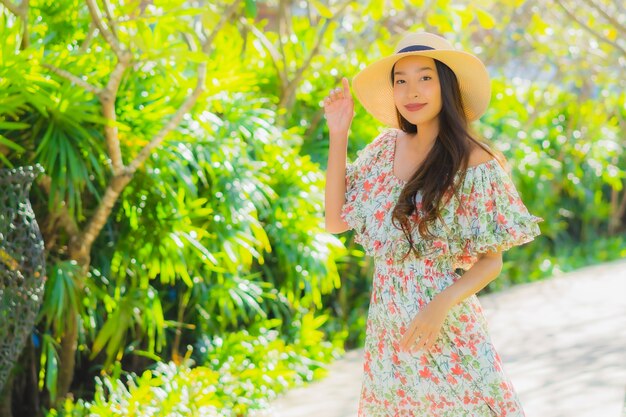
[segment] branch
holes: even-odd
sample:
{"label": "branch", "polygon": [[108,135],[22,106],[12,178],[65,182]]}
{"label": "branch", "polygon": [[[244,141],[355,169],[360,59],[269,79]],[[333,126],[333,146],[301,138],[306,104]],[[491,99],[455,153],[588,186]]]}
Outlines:
{"label": "branch", "polygon": [[123,51],[109,79],[105,88],[97,87],[89,83],[65,70],[61,69],[49,64],[43,64],[44,67],[80,86],[99,97],[103,110],[103,115],[107,120],[105,127],[105,135],[108,153],[111,159],[112,164],[112,168],[114,175],[120,174],[124,169],[116,124],[115,101],[121,80],[126,69],[130,64],[131,53],[127,51]]}
{"label": "branch", "polygon": [[179,124],[183,117],[193,106],[204,89],[205,80],[206,78],[206,70],[207,64],[203,62],[199,65],[197,83],[192,93],[185,101],[170,120],[156,135],[139,153],[126,169],[126,174],[132,175],[138,168],[148,157],[154,148],[156,148],[163,140],[165,136]]}
{"label": "branch", "polygon": [[[105,28],[95,4],[95,0],[87,0],[88,6],[93,19],[90,28],[97,27],[114,50],[118,59],[105,88],[96,87],[65,70],[46,64],[43,65],[59,75],[82,87],[88,91],[97,95],[102,105],[102,111],[107,123],[104,128],[107,148],[109,156],[111,159],[113,175],[118,175],[122,173],[124,169],[118,135],[118,130],[116,124],[115,101],[121,80],[126,69],[130,65],[131,56],[130,52],[121,49],[118,42],[109,31]],[[90,39],[93,32],[91,29],[87,39]]]}
{"label": "branch", "polygon": [[[278,41],[278,45],[282,66],[285,72],[285,78],[286,82],[281,89],[282,92],[289,87],[288,83],[289,79],[288,71],[289,65],[284,47],[285,46],[282,39],[291,37],[292,33],[291,32],[292,28],[287,19],[287,8],[285,4],[285,0],[279,0],[278,11],[276,18]],[[291,6],[291,3],[287,6]]]}
{"label": "branch", "polygon": [[318,53],[318,52],[321,47],[325,34],[329,27],[331,22],[341,15],[351,2],[347,1],[342,4],[332,18],[326,20],[316,37],[316,43],[303,64],[298,69],[293,79],[289,81],[287,88],[283,93],[279,105],[282,107],[288,107],[287,104],[293,95],[294,92],[301,80],[305,71],[310,65],[312,61]]}
{"label": "branch", "polygon": [[294,76],[288,83],[281,96],[279,104],[280,107],[288,107],[294,92],[308,66],[317,53],[321,45],[325,33],[329,26],[331,19],[327,19],[320,30],[316,37],[316,43],[303,64],[298,68]]}
{"label": "branch", "polygon": [[110,5],[108,0],[102,0],[106,16],[109,24],[111,28],[112,33],[116,40],[119,40],[117,27],[116,24],[115,20],[113,18]]}
{"label": "branch", "polygon": [[49,64],[44,63],[42,66],[49,69],[54,73],[82,87],[89,92],[98,95],[102,92],[102,88],[93,85],[85,81],[79,77],[67,71]]}
{"label": "branch", "polygon": [[482,55],[485,59],[485,62],[490,62],[495,67],[503,67],[506,65],[502,62],[502,58],[507,59],[500,51],[504,50],[507,48],[506,44],[509,38],[506,34],[506,31],[510,28],[513,21],[520,27],[525,27],[533,15],[529,9],[533,7],[534,2],[526,0],[523,4],[519,5],[511,4],[510,12],[506,14],[506,17],[501,17],[503,21],[499,31],[496,27],[492,31],[492,40],[489,48],[486,48]]}
{"label": "branch", "polygon": [[617,209],[617,213],[615,213],[615,217],[617,220],[618,224],[620,224],[626,213],[626,192],[625,190],[623,195],[622,193],[622,200],[619,205],[619,208]]}
{"label": "branch", "polygon": [[77,240],[71,241],[70,250],[70,256],[82,266],[89,265],[89,260],[91,248],[93,244],[106,222],[113,208],[125,186],[130,182],[131,176],[121,175],[119,176],[114,176],[108,186],[96,210]]}
{"label": "branch", "polygon": [[[73,218],[69,213],[66,206],[64,201],[60,202],[62,203],[55,202],[58,209],[58,213],[51,213],[51,215],[57,217],[58,215],[59,222],[64,229],[68,233],[70,240],[75,239],[79,234],[79,230]],[[45,191],[48,196],[50,196],[51,190],[51,178],[47,175],[43,175],[39,183]]]}
{"label": "branch", "polygon": [[291,83],[297,83],[301,79],[304,72],[309,66],[312,61],[317,54],[321,46],[325,33],[328,29],[331,21],[331,19],[327,19],[324,23],[322,27],[316,37],[317,38],[316,43],[313,48],[310,52],[306,60],[303,65],[299,67]]}
{"label": "branch", "polygon": [[580,20],[569,10],[564,6],[561,0],[555,0],[556,2],[561,8],[568,16],[568,17],[574,21],[579,25],[585,30],[601,41],[607,43],[611,45],[617,49],[626,57],[626,50],[617,43],[606,38],[596,31],[588,26]]}
{"label": "branch", "polygon": [[268,52],[269,53],[277,73],[281,82],[281,86],[287,86],[288,83],[286,71],[281,71],[279,64],[280,60],[280,56],[279,53],[274,46],[261,31],[252,24],[250,24],[244,17],[240,17],[240,22],[246,26],[259,40]]}
{"label": "branch", "polygon": [[[178,125],[183,117],[193,106],[204,89],[207,65],[205,61],[198,66],[198,76],[195,88],[191,94],[170,120],[150,142],[139,153],[128,166],[116,172],[108,186],[100,203],[78,239],[71,249],[72,257],[82,264],[88,265],[91,248],[95,240],[106,223],[114,206],[123,190],[130,181],[138,168],[148,157],[154,148],[160,144],[166,135]],[[113,72],[109,83],[100,96],[103,103],[103,110],[110,121],[115,120],[114,107],[115,95],[111,95],[112,89],[116,84],[112,80],[121,77],[130,60],[130,52],[124,52],[119,55],[120,61]],[[107,143],[110,149],[115,145],[119,148],[119,143],[117,139],[116,128],[108,125],[105,129],[116,129],[107,133]],[[203,47],[203,51],[208,51],[208,44],[215,38],[215,31],[206,41]],[[230,12],[222,16],[223,21],[230,19]],[[224,24],[220,22],[216,27],[221,28]],[[87,0],[90,4],[94,0]],[[234,10],[233,6],[228,10]]]}
{"label": "branch", "polygon": [[[160,145],[166,135],[178,125],[186,113],[192,108],[203,91],[205,85],[207,64],[203,62],[198,66],[198,76],[195,88],[171,119],[139,153],[135,158],[128,166],[124,172],[128,175],[132,175],[149,156],[154,148]],[[211,35],[207,37],[203,44],[202,51],[208,53],[210,47],[218,32],[236,11],[241,0],[237,0],[231,4],[215,27]]]}
{"label": "branch", "polygon": [[94,0],[86,0],[86,2],[94,23],[95,23],[105,40],[111,47],[120,60],[123,55],[123,49],[119,42],[116,38],[108,29],[105,25],[100,14],[100,11]]}
{"label": "branch", "polygon": [[612,25],[613,25],[616,30],[622,33],[622,36],[626,36],[626,30],[623,25],[605,11],[598,5],[594,2],[590,0],[584,0],[589,6],[597,11]]}
{"label": "branch", "polygon": [[125,50],[119,58],[117,63],[113,70],[105,88],[108,91],[116,98],[117,94],[121,80],[125,71],[130,64],[131,58],[131,53]]}
{"label": "branch", "polygon": [[217,34],[230,18],[237,10],[242,0],[235,0],[230,6],[224,13],[224,14],[218,23],[215,27],[210,35],[205,41],[203,47],[203,52],[207,53],[213,41]]}
{"label": "branch", "polygon": [[12,0],[0,0],[0,3],[6,7],[11,13],[18,17],[22,17],[21,14],[21,3],[19,7],[15,5],[10,1]]}
{"label": "branch", "polygon": [[93,20],[90,23],[89,28],[89,32],[88,32],[87,36],[83,42],[80,47],[80,52],[84,53],[86,51],[97,32],[97,29]]}
{"label": "branch", "polygon": [[28,23],[29,0],[22,0],[20,4],[16,6],[9,0],[0,0],[0,3],[6,7],[10,12],[22,20],[23,27],[22,28],[22,36],[20,48],[25,49],[29,46]]}
{"label": "branch", "polygon": [[[620,199],[619,192],[615,188],[611,188],[611,215],[609,219],[608,230],[611,235],[616,233],[622,226],[624,216],[626,213],[626,190],[621,197],[621,200],[618,204],[618,199]],[[626,189],[626,181],[622,181],[622,190]]]}
{"label": "branch", "polygon": [[124,167],[119,140],[118,129],[116,124],[117,118],[115,107],[115,102],[124,72],[130,64],[131,53],[127,51],[124,51],[115,66],[104,90],[100,92],[99,97],[102,107],[103,115],[107,120],[105,127],[105,135],[108,153],[111,158],[112,166],[114,175],[119,175],[124,171]]}
{"label": "branch", "polygon": [[21,12],[21,16],[23,21],[23,28],[21,48],[22,50],[27,48],[30,45],[28,25],[28,15],[30,3],[30,0],[23,0],[19,7]]}

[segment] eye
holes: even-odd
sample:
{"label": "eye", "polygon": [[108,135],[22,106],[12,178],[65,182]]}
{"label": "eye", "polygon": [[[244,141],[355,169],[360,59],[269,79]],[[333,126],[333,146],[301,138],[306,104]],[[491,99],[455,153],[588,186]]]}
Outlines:
{"label": "eye", "polygon": [[404,80],[398,79],[397,81],[396,79],[396,84],[399,84],[400,82],[404,82]]}
{"label": "eye", "polygon": [[424,76],[423,75],[422,80],[427,81],[432,79],[432,77],[430,76]]}

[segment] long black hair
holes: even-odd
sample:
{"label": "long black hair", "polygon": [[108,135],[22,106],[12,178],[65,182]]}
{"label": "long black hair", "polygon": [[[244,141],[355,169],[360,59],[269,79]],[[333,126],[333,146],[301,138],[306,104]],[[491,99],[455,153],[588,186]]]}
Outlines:
{"label": "long black hair", "polygon": [[[412,251],[419,257],[420,255],[414,246],[411,231],[410,219],[414,217],[420,234],[425,240],[435,238],[430,228],[441,215],[440,211],[444,196],[458,196],[459,186],[463,183],[473,143],[481,147],[498,159],[490,149],[473,136],[469,128],[469,124],[463,109],[462,99],[456,75],[446,64],[434,59],[441,89],[442,108],[439,114],[439,133],[433,146],[423,162],[403,188],[392,214],[392,222],[396,228],[398,222],[411,246],[405,257]],[[417,133],[417,127],[402,116],[396,107],[399,128],[407,133]],[[415,199],[418,192],[422,193],[422,213],[417,213]],[[394,85],[394,66],[390,74],[392,86]],[[461,172],[458,182],[454,182],[457,172]]]}

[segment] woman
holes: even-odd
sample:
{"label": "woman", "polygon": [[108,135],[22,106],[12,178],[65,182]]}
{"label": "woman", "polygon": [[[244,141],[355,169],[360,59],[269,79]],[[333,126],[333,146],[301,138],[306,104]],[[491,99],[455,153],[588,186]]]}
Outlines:
{"label": "woman", "polygon": [[[352,81],[355,94],[367,111],[389,127],[359,152],[357,160],[346,166],[347,135],[354,113],[348,80],[342,79],[343,89],[334,89],[324,101],[325,115],[330,135],[325,204],[327,230],[335,234],[354,228],[355,238],[375,260],[375,269],[366,330],[365,359],[358,414],[363,417],[401,416],[420,417],[442,417],[525,416],[518,397],[490,340],[486,321],[476,294],[501,272],[503,251],[530,241],[540,233],[537,223],[542,219],[529,214],[498,157],[470,133],[469,122],[479,118],[486,110],[490,97],[489,76],[483,63],[476,56],[454,49],[444,38],[424,32],[407,34],[398,44],[394,54],[365,67]],[[454,271],[464,269],[462,276]]]}

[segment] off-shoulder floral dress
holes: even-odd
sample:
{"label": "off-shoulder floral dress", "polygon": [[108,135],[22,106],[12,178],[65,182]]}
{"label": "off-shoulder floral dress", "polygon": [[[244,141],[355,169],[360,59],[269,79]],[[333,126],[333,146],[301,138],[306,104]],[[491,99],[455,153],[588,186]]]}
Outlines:
{"label": "off-shoulder floral dress", "polygon": [[[355,239],[374,260],[375,267],[367,323],[362,383],[358,412],[358,417],[519,417],[525,415],[513,386],[502,367],[501,360],[490,339],[486,320],[476,295],[470,296],[450,309],[437,341],[429,351],[407,352],[399,350],[399,342],[415,315],[437,294],[460,278],[455,269],[469,269],[481,253],[494,250],[504,250],[530,241],[540,233],[538,223],[543,219],[529,214],[508,174],[495,159],[467,168],[458,198],[451,198],[441,211],[442,217],[432,229],[437,237],[425,242],[416,230],[413,237],[414,243],[423,256],[417,258],[412,254],[403,261],[408,245],[403,233],[392,225],[391,214],[400,193],[406,182],[393,174],[393,163],[398,129],[388,128],[358,153],[357,159],[346,167],[346,199],[341,216],[355,230]],[[419,193],[416,198],[417,214],[421,209],[421,197]]]}

